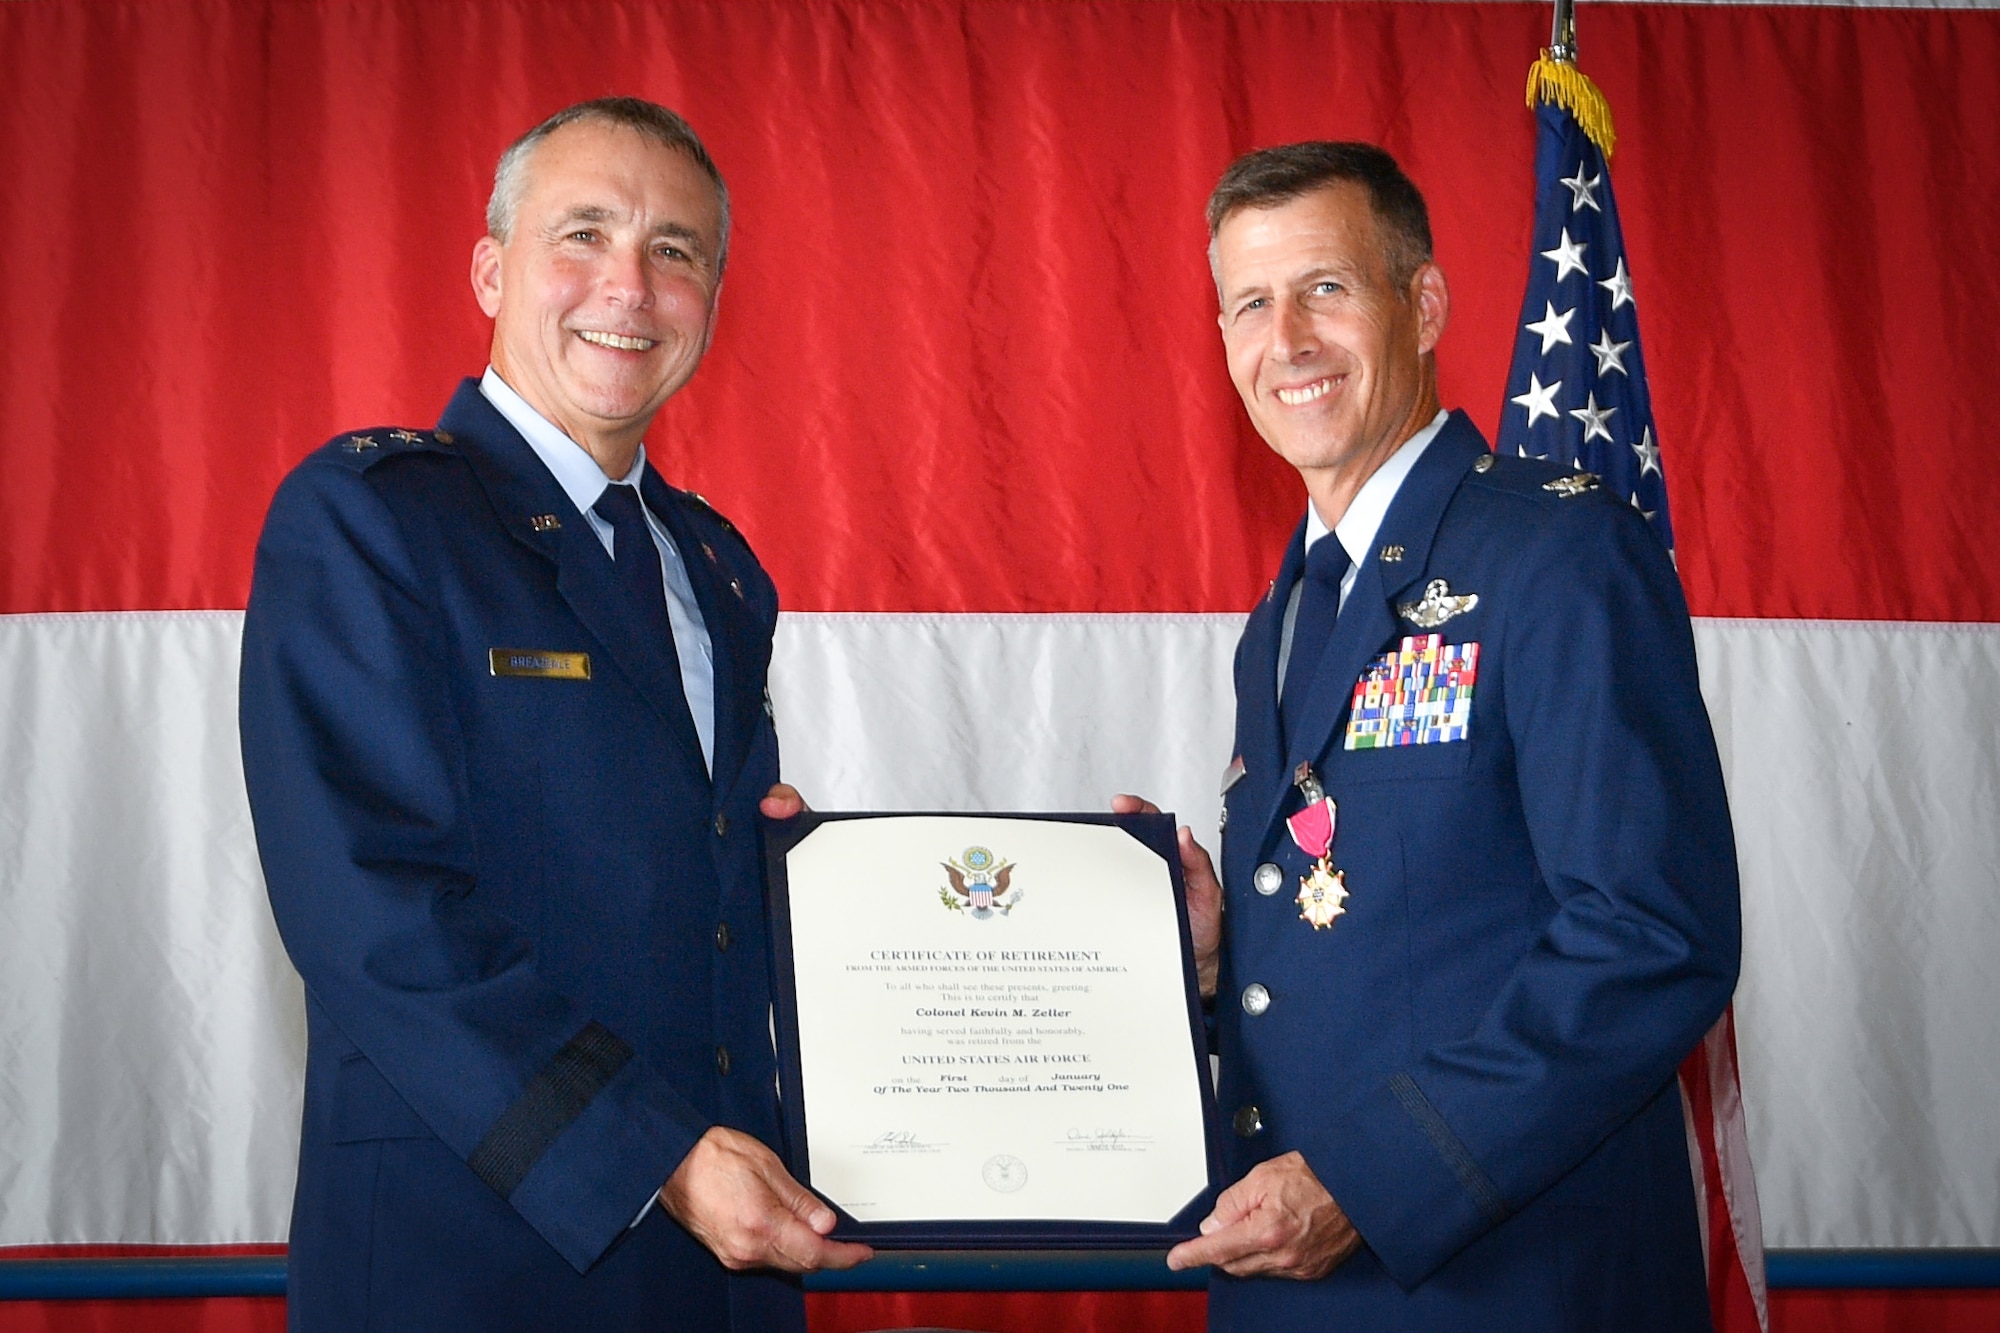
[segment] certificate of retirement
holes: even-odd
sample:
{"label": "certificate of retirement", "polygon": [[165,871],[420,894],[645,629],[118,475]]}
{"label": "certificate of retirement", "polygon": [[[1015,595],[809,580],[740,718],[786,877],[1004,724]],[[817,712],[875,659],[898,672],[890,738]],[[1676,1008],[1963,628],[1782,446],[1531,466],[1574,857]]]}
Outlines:
{"label": "certificate of retirement", "polygon": [[1211,1186],[1205,1105],[1207,1069],[1190,1016],[1189,970],[1173,869],[1162,853],[1107,817],[888,815],[823,817],[783,853],[782,901],[790,919],[776,934],[795,998],[797,1089],[786,1100],[802,1107],[808,1184],[858,1223],[1009,1222],[1166,1225]]}

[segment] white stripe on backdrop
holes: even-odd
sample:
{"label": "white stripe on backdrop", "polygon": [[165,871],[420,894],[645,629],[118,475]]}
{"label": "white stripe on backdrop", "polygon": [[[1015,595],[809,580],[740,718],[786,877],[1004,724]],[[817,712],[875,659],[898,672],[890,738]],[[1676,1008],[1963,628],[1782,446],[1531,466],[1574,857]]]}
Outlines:
{"label": "white stripe on backdrop", "polygon": [[237,1243],[283,1240],[288,1224],[304,1046],[302,996],[265,905],[244,789],[235,723],[241,612],[131,613],[0,616],[0,1244]]}
{"label": "white stripe on backdrop", "polygon": [[[0,1244],[71,1242],[235,1243],[284,1238],[302,1047],[298,984],[279,952],[261,896],[236,753],[234,718],[239,612],[0,616],[0,1178]],[[1987,961],[2000,928],[1999,626],[1708,620],[1696,622],[1706,690],[1729,777],[1745,884],[1746,961],[1737,1005],[1745,1097],[1770,1247],[1999,1246],[2000,971]],[[1116,789],[1146,790],[1211,840],[1232,721],[1229,668],[1238,615],[1050,615],[789,615],[781,626],[774,691],[789,776],[822,808],[1095,809]]]}

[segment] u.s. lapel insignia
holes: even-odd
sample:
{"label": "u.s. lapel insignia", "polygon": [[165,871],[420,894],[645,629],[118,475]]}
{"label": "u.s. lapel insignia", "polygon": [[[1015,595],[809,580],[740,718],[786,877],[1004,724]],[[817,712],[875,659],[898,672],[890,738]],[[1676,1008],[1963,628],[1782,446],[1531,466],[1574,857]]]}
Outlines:
{"label": "u.s. lapel insignia", "polygon": [[561,525],[559,515],[551,514],[530,515],[528,522],[532,530],[536,532],[546,532],[560,529]]}
{"label": "u.s. lapel insignia", "polygon": [[1450,591],[1446,579],[1433,579],[1427,585],[1421,598],[1417,601],[1399,604],[1397,609],[1400,615],[1422,629],[1434,629],[1460,614],[1471,611],[1477,606],[1480,597],[1475,593],[1453,595]]}
{"label": "u.s. lapel insignia", "polygon": [[1344,880],[1344,871],[1333,869],[1329,857],[1323,855],[1315,861],[1309,873],[1302,877],[1296,901],[1300,907],[1300,919],[1309,923],[1317,930],[1330,927],[1334,919],[1345,912],[1344,903],[1348,895]]}
{"label": "u.s. lapel insignia", "polygon": [[1400,544],[1390,544],[1384,546],[1379,553],[1380,560],[1385,563],[1393,563],[1402,561],[1405,554],[1405,547]]}
{"label": "u.s. lapel insignia", "polygon": [[1543,489],[1565,498],[1570,498],[1597,489],[1600,484],[1600,478],[1595,474],[1587,472],[1577,472],[1544,483]]}

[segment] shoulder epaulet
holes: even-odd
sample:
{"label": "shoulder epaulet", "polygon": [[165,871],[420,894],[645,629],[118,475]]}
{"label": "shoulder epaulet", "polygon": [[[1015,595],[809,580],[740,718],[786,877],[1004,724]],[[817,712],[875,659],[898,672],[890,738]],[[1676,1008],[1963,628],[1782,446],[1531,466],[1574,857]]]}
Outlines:
{"label": "shoulder epaulet", "polygon": [[441,430],[413,430],[401,427],[376,427],[339,435],[322,447],[322,451],[359,470],[365,470],[384,458],[401,454],[431,452],[452,453],[455,440],[449,432]]}
{"label": "shoulder epaulet", "polygon": [[1473,471],[1478,482],[1491,488],[1521,495],[1532,495],[1544,498],[1569,499],[1601,488],[1600,479],[1594,474],[1578,470],[1549,460],[1487,453],[1474,461]]}
{"label": "shoulder epaulet", "polygon": [[674,488],[676,494],[693,507],[709,516],[727,530],[740,536],[734,524],[703,496],[695,491]]}
{"label": "shoulder epaulet", "polygon": [[[754,569],[761,570],[765,566],[756,556],[756,550],[750,550],[750,541],[728,517],[697,490],[683,490],[678,486],[668,486],[685,509],[700,522],[711,522],[728,533],[728,540],[716,537],[716,546],[728,546],[728,542],[735,542]],[[704,540],[701,553],[713,560],[717,557],[713,547]],[[733,577],[729,584],[738,588],[735,593],[742,597],[742,589]]]}
{"label": "shoulder epaulet", "polygon": [[702,495],[694,491],[677,488],[669,488],[691,509],[715,523],[727,532],[755,558],[747,539],[737,526]]}

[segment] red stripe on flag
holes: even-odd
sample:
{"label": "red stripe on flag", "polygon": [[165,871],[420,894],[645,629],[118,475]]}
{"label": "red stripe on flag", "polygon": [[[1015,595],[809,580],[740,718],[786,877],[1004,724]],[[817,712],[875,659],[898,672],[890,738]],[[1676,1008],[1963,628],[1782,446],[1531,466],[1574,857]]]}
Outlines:
{"label": "red stripe on flag", "polygon": [[[1762,1234],[1747,1150],[1742,1150],[1743,1116],[1737,1082],[1733,1014],[1728,1010],[1682,1064],[1679,1074],[1699,1152],[1699,1205],[1703,1210],[1711,1309],[1717,1333],[1759,1333],[1767,1328]],[[1728,1151],[1734,1138],[1737,1151]]]}

